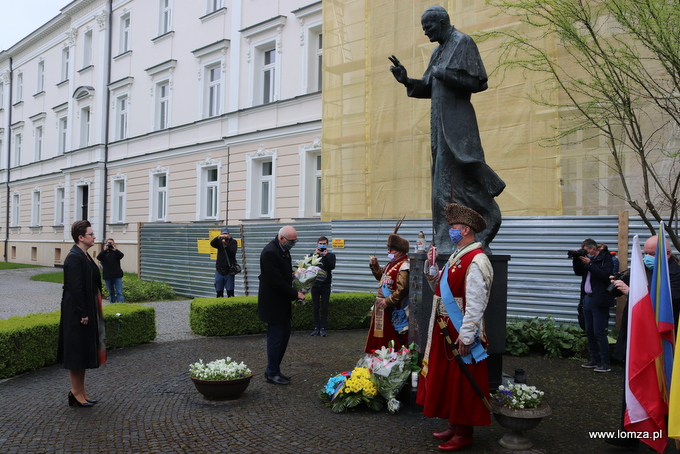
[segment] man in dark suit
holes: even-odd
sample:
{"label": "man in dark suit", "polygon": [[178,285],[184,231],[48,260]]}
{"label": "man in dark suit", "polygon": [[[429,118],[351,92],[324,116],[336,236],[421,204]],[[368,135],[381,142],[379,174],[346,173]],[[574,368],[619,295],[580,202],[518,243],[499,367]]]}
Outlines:
{"label": "man in dark suit", "polygon": [[258,297],[258,318],[268,324],[267,335],[267,351],[268,363],[265,372],[265,377],[268,383],[286,385],[290,383],[290,378],[281,373],[280,365],[286,350],[291,332],[292,301],[296,299],[305,299],[304,294],[292,288],[293,272],[289,250],[297,243],[297,231],[291,226],[284,226],[279,231],[278,235],[264,247],[260,259],[260,269]]}

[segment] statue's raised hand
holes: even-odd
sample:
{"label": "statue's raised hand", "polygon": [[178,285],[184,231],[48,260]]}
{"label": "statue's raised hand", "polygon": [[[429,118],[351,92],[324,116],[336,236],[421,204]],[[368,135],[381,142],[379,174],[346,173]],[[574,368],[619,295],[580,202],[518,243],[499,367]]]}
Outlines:
{"label": "statue's raised hand", "polygon": [[387,58],[394,64],[390,68],[390,70],[394,76],[397,81],[403,84],[406,84],[408,80],[407,73],[406,69],[397,58],[397,57],[393,55]]}

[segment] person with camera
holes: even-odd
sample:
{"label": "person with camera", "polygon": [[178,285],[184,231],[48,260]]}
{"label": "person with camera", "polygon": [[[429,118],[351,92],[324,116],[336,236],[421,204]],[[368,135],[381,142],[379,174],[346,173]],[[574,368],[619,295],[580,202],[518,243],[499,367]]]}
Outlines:
{"label": "person with camera", "polygon": [[113,238],[108,238],[105,243],[104,248],[96,257],[102,266],[103,276],[109,295],[109,300],[111,303],[120,302],[124,302],[122,283],[123,272],[120,263],[124,255],[121,251],[117,249],[115,242]]}
{"label": "person with camera", "polygon": [[314,329],[310,336],[316,336],[327,337],[325,329],[327,320],[329,300],[330,300],[332,272],[336,265],[336,257],[334,253],[328,251],[328,238],[324,236],[320,236],[317,242],[317,247],[314,254],[319,257],[321,261],[320,268],[326,272],[326,279],[316,279],[311,289],[313,308]]}
{"label": "person with camera", "polygon": [[582,243],[580,251],[569,251],[568,257],[572,258],[574,274],[582,277],[580,289],[580,304],[583,313],[590,357],[590,361],[581,365],[585,368],[593,369],[597,372],[604,373],[611,371],[610,362],[608,335],[608,322],[610,308],[615,305],[615,298],[607,290],[614,267],[611,255],[604,251],[599,250],[596,242],[589,238]]}
{"label": "person with camera", "polygon": [[221,234],[212,239],[210,243],[212,247],[217,249],[217,257],[215,265],[216,269],[214,281],[214,285],[216,292],[216,297],[220,298],[224,296],[225,289],[228,297],[234,297],[235,280],[234,275],[234,265],[237,265],[236,254],[238,245],[235,239],[231,238],[228,227],[221,228]]}

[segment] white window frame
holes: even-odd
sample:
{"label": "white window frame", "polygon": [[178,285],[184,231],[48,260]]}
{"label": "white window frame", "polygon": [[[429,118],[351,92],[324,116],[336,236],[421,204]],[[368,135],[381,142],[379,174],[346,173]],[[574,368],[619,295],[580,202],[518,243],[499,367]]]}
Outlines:
{"label": "white window frame", "polygon": [[323,194],[318,187],[322,177],[322,171],[317,168],[317,157],[322,159],[321,150],[321,142],[319,137],[315,137],[311,144],[300,146],[299,154],[300,158],[300,195],[298,217],[303,218],[320,217],[321,213],[321,201]]}
{"label": "white window frame", "polygon": [[42,192],[38,187],[32,191],[31,212],[31,227],[37,227],[41,225],[42,197]]}
{"label": "white window frame", "polygon": [[166,34],[172,31],[173,0],[159,0],[159,13],[158,32],[158,36]]}
{"label": "white window frame", "polygon": [[12,212],[11,227],[19,227],[20,225],[19,220],[20,222],[20,193],[16,190],[12,195]]}
{"label": "white window frame", "polygon": [[58,127],[57,150],[57,155],[63,155],[68,149],[68,115],[63,115],[58,118]]}
{"label": "white window frame", "polygon": [[126,139],[128,136],[129,103],[129,95],[130,94],[126,93],[116,97],[116,127],[115,138],[118,140]]}
{"label": "white window frame", "polygon": [[44,124],[39,124],[34,127],[35,142],[34,149],[34,161],[39,161],[43,158],[44,146]]}
{"label": "white window frame", "polygon": [[[275,43],[271,42],[256,51],[257,58],[261,60],[258,64],[258,68],[260,73],[258,78],[260,94],[258,96],[260,104],[268,104],[278,100],[277,79],[279,75],[277,64],[280,59],[277,56],[277,52]],[[267,56],[273,57],[273,61],[267,62]]]}
{"label": "white window frame", "polygon": [[93,54],[94,50],[93,39],[93,30],[88,28],[83,34],[83,62],[82,67],[85,68],[91,66],[93,63]]}
{"label": "white window frame", "polygon": [[[155,93],[154,126],[154,130],[161,130],[168,129],[170,125],[171,99],[170,93],[171,91],[171,85],[169,79],[165,79],[156,83],[155,88]],[[164,86],[166,88],[167,94],[163,90]]]}
{"label": "white window frame", "polygon": [[38,94],[44,92],[45,72],[45,64],[44,60],[40,60],[38,61],[37,70],[37,81],[36,94]]}
{"label": "white window frame", "polygon": [[[76,197],[74,209],[74,220],[87,220],[90,214],[90,200],[92,196],[90,189],[91,189],[91,181],[89,180],[81,179],[75,183],[75,193]],[[85,198],[84,192],[88,192]]]}
{"label": "white window frame", "polygon": [[223,0],[206,0],[206,14],[210,14],[222,8],[223,8]]}
{"label": "white window frame", "polygon": [[[224,72],[220,61],[206,66],[204,71],[205,75],[205,116],[206,118],[218,116],[222,113],[222,100]],[[212,79],[212,74],[217,74],[218,79]]]}
{"label": "white window frame", "polygon": [[[125,223],[126,218],[127,180],[127,175],[121,174],[120,173],[112,178],[112,203],[111,218],[110,222],[113,224],[120,224]],[[122,190],[120,189],[122,184]]]}
{"label": "white window frame", "polygon": [[301,54],[301,66],[302,70],[301,87],[301,93],[313,93],[322,90],[321,81],[323,50],[319,41],[322,34],[322,5],[320,1],[294,11],[298,22],[303,29],[301,36],[302,40],[300,44],[303,48]]}
{"label": "white window frame", "polygon": [[61,74],[61,82],[65,81],[69,79],[70,55],[70,46],[66,45],[62,50]]}
{"label": "white window frame", "polygon": [[4,94],[5,85],[4,82],[0,82],[0,109],[2,109],[5,107],[4,104],[5,95]]}
{"label": "white window frame", "polygon": [[272,92],[268,102],[274,102],[280,99],[281,74],[282,62],[281,53],[283,28],[286,22],[286,16],[279,16],[241,31],[242,35],[246,40],[248,47],[247,51],[249,68],[249,75],[251,82],[249,86],[249,102],[251,106],[263,104],[264,86],[264,52],[275,49],[275,60],[272,67],[273,75],[271,88]]}
{"label": "white window frame", "polygon": [[16,130],[12,132],[14,137],[13,146],[13,155],[14,159],[13,162],[15,168],[21,165],[21,158],[23,146],[23,137],[22,130]]}
{"label": "white window frame", "polygon": [[[149,202],[150,202],[149,217],[149,222],[166,222],[168,218],[169,174],[168,168],[163,168],[159,166],[154,170],[150,171],[150,187]],[[165,177],[165,187],[159,187],[158,183],[162,177]],[[162,202],[162,213],[157,212]]]}
{"label": "white window frame", "polygon": [[54,225],[57,226],[61,226],[65,225],[67,209],[66,204],[66,189],[64,185],[60,184],[55,187],[55,205],[54,214],[55,212]]}
{"label": "white window frame", "polygon": [[15,89],[16,98],[15,103],[22,102],[23,100],[23,72],[19,72],[17,73],[16,82],[16,91]]}
{"label": "white window frame", "polygon": [[81,106],[79,113],[79,121],[80,125],[79,138],[79,147],[82,148],[87,147],[90,143],[92,135],[92,107],[89,103],[88,105]]}
{"label": "white window frame", "polygon": [[[276,211],[276,190],[277,160],[278,150],[267,150],[261,146],[257,152],[246,155],[247,172],[246,203],[246,218],[273,218]],[[268,183],[269,187],[269,195],[268,196],[269,208],[266,213],[262,213],[263,187],[263,183]],[[271,163],[271,176],[262,177],[263,163]]]}
{"label": "white window frame", "polygon": [[[196,220],[216,220],[219,218],[220,208],[221,160],[212,160],[209,155],[206,160],[197,164],[197,192],[198,196],[197,205]],[[210,173],[215,172],[215,180],[210,180]]]}
{"label": "white window frame", "polygon": [[131,50],[131,13],[132,12],[128,11],[120,16],[119,46],[119,54],[125,53]]}

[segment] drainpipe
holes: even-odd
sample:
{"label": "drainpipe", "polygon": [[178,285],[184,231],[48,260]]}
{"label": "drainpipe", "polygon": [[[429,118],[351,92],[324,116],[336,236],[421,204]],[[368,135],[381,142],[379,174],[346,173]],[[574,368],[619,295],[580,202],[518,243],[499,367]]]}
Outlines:
{"label": "drainpipe", "polygon": [[104,142],[104,167],[103,190],[102,227],[102,244],[106,243],[107,231],[107,204],[108,198],[107,194],[108,190],[108,172],[110,120],[110,94],[109,85],[111,81],[112,33],[112,6],[113,0],[109,0],[108,5],[108,19],[107,68],[107,72],[105,88],[106,92],[105,97],[105,119]]}
{"label": "drainpipe", "polygon": [[9,96],[7,130],[7,169],[6,192],[7,197],[6,200],[6,214],[4,248],[4,261],[8,262],[9,223],[10,225],[10,188],[11,142],[12,137],[10,127],[12,120],[12,104],[13,82],[13,61],[12,57],[9,57]]}

